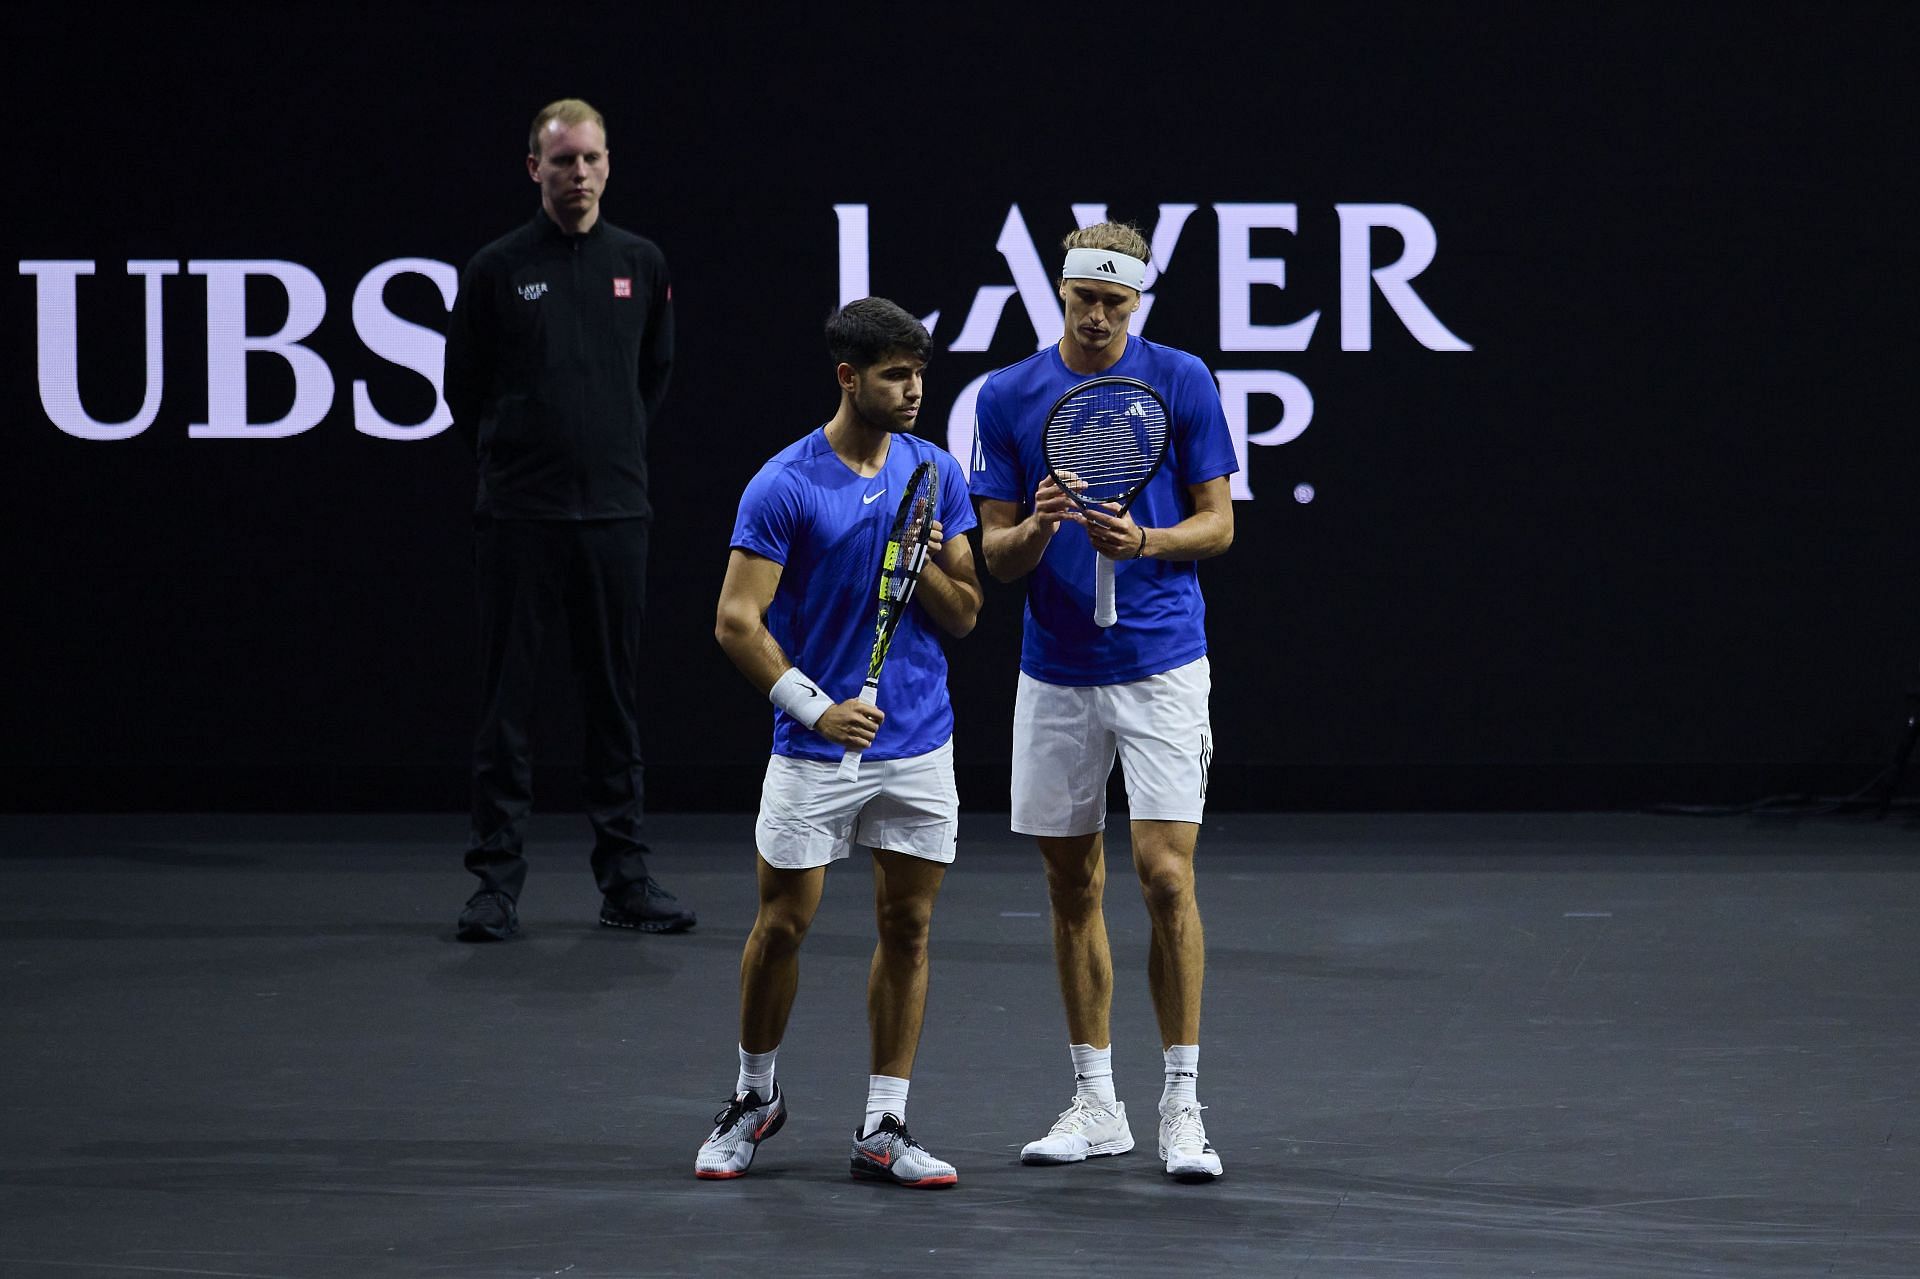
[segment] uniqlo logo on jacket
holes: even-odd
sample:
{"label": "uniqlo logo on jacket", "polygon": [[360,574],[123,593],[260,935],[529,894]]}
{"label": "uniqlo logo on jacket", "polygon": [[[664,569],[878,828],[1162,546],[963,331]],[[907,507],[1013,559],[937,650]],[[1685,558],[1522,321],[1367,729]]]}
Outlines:
{"label": "uniqlo logo on jacket", "polygon": [[618,298],[630,298],[632,294],[632,283],[630,277],[614,277],[613,282],[614,296]]}

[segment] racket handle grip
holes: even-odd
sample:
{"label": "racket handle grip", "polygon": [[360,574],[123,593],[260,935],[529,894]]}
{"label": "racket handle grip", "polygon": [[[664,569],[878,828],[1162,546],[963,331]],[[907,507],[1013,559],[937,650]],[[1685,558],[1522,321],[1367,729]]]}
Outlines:
{"label": "racket handle grip", "polygon": [[[838,769],[837,775],[840,780],[851,781],[857,779],[863,754],[863,749],[847,748]],[[877,705],[877,687],[871,683],[863,686],[857,698],[862,703],[870,706]]]}
{"label": "racket handle grip", "polygon": [[1115,584],[1114,561],[1106,556],[1096,554],[1096,573],[1094,619],[1096,625],[1105,628],[1113,626],[1117,620],[1115,597]]}

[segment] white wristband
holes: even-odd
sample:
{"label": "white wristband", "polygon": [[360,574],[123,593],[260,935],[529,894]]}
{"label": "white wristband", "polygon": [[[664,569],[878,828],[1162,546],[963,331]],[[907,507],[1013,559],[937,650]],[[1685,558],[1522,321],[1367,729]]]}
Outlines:
{"label": "white wristband", "polygon": [[819,689],[814,681],[794,667],[789,667],[768,691],[770,701],[809,729],[813,728],[825,711],[835,705],[834,700]]}

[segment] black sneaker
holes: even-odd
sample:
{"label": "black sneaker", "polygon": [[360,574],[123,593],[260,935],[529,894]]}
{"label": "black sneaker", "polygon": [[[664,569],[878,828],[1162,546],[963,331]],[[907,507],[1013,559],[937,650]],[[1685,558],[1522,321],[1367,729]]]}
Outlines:
{"label": "black sneaker", "polygon": [[466,904],[458,920],[457,935],[459,940],[473,942],[507,940],[518,932],[517,909],[513,898],[500,891],[483,889],[473,894]]}
{"label": "black sneaker", "polygon": [[599,919],[603,926],[632,929],[652,933],[675,933],[688,930],[697,923],[695,913],[682,905],[651,876],[640,886],[630,889],[623,903],[604,897]]}

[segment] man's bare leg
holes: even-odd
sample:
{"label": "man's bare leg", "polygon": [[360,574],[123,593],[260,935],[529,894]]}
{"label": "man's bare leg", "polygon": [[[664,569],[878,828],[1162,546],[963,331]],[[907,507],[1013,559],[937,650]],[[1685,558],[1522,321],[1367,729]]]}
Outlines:
{"label": "man's bare leg", "polygon": [[797,990],[800,948],[821,901],[826,868],[777,869],[756,855],[760,907],[741,958],[741,1047],[749,1053],[771,1052],[782,1042]]}
{"label": "man's bare leg", "polygon": [[1164,1049],[1178,1044],[1198,1044],[1205,960],[1204,934],[1195,891],[1194,858],[1199,826],[1188,822],[1140,820],[1132,823],[1134,861],[1151,924],[1149,982]]}
{"label": "man's bare leg", "polygon": [[1110,1046],[1110,1015],[1113,981],[1111,954],[1102,906],[1106,876],[1102,833],[1065,837],[1036,837],[1044,859],[1051,913],[1054,954],[1071,1042],[1102,1048]]}
{"label": "man's bare leg", "polygon": [[871,1037],[871,1073],[909,1079],[922,1028],[928,983],[930,922],[936,898],[944,876],[945,864],[914,856],[875,849],[874,854],[875,906],[877,941],[870,968],[868,1006]]}
{"label": "man's bare leg", "polygon": [[878,938],[870,969],[868,992],[872,1071],[867,1100],[867,1112],[852,1147],[850,1165],[854,1177],[928,1188],[957,1185],[958,1174],[951,1164],[937,1158],[911,1137],[904,1123],[909,1079],[923,1023],[929,971],[928,939],[932,911],[945,870],[945,864],[897,852],[874,849],[876,933]]}
{"label": "man's bare leg", "polygon": [[1111,954],[1103,907],[1105,872],[1103,835],[1099,832],[1076,837],[1037,837],[1045,863],[1051,911],[1056,968],[1066,1012],[1075,1072],[1075,1097],[1045,1136],[1022,1147],[1022,1162],[1032,1164],[1070,1164],[1095,1156],[1124,1154],[1135,1145],[1121,1105],[1114,1093],[1111,1066],[1110,1018],[1113,980]]}
{"label": "man's bare leg", "polygon": [[775,1052],[784,1036],[798,984],[800,947],[815,915],[824,885],[825,867],[778,870],[756,856],[759,907],[754,925],[743,949],[740,970],[740,1073],[733,1096],[716,1118],[716,1126],[696,1155],[695,1175],[704,1179],[731,1179],[747,1173],[759,1143],[782,1129],[786,1115],[784,1100],[775,1083]]}
{"label": "man's bare leg", "polygon": [[1207,1182],[1222,1175],[1221,1161],[1207,1139],[1197,1095],[1201,1001],[1204,972],[1204,936],[1196,898],[1193,861],[1199,825],[1188,822],[1141,820],[1132,823],[1135,864],[1151,923],[1149,981],[1163,1043],[1165,1083],[1160,1106],[1159,1149],[1169,1175],[1180,1181]]}

